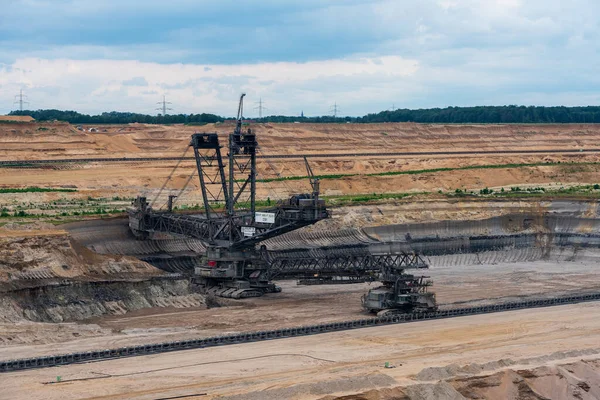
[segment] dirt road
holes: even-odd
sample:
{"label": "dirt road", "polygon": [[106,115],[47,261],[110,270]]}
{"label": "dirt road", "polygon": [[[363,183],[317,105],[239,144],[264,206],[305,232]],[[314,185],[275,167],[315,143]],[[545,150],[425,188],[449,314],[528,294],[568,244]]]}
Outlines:
{"label": "dirt road", "polygon": [[[595,303],[555,307],[533,311],[529,310],[415,323],[410,325],[372,328],[307,337],[206,349],[8,374],[2,374],[2,382],[10,382],[0,394],[0,398],[55,399],[73,398],[152,399],[206,393],[206,398],[257,399],[316,399],[332,393],[354,392],[375,388],[415,384],[414,376],[426,367],[483,363],[503,359],[524,360],[564,351],[562,356],[553,356],[564,362],[573,351],[586,349],[591,357],[598,356],[600,335],[600,306]],[[61,376],[63,383],[43,384],[55,380]],[[397,368],[384,369],[385,361]],[[540,357],[538,365],[549,361]],[[536,362],[528,361],[530,366]]]}
{"label": "dirt road", "polygon": [[[263,297],[238,301],[230,300],[220,300],[227,306],[209,309],[201,308],[181,308],[165,307],[147,308],[122,314],[104,316],[72,323],[55,324],[22,322],[16,326],[10,323],[0,324],[0,337],[5,345],[0,348],[0,359],[7,359],[83,351],[184,339],[188,339],[249,331],[280,328],[356,319],[368,316],[361,308],[361,296],[376,284],[337,285],[331,286],[296,286],[294,281],[279,282],[283,289],[282,293],[267,295]],[[524,296],[554,296],[585,291],[600,291],[600,276],[597,272],[597,265],[594,261],[557,263],[553,262],[507,263],[491,265],[456,266],[433,268],[426,273],[434,279],[438,302],[447,306],[461,306],[511,300]],[[58,335],[48,335],[52,327],[56,328]]]}

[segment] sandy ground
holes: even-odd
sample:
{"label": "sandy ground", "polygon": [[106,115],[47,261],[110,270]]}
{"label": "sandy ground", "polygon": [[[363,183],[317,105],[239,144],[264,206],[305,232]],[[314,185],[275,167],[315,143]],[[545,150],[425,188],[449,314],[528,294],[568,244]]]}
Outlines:
{"label": "sandy ground", "polygon": [[[7,374],[0,375],[0,399],[117,398],[152,399],[206,393],[202,398],[269,399],[317,399],[333,393],[358,393],[369,389],[418,384],[417,374],[427,367],[541,357],[533,364],[546,365],[548,354],[563,351],[560,361],[569,362],[576,350],[586,350],[586,356],[599,358],[600,309],[596,303],[462,318],[331,334]],[[1,359],[103,348],[365,317],[360,308],[360,296],[370,289],[368,285],[313,287],[299,287],[283,282],[284,292],[241,302],[229,301],[221,308],[154,308],[71,323],[52,324],[23,321],[0,324]],[[314,159],[313,170],[318,174],[359,174],[351,177],[320,182],[324,195],[367,193],[452,191],[456,188],[480,189],[485,187],[534,186],[555,187],[598,183],[599,165],[569,165],[569,162],[599,162],[600,156],[591,152],[565,155],[431,156]],[[597,148],[600,125],[529,125],[313,124],[267,124],[255,126],[264,154],[343,153],[368,152],[484,151]],[[97,133],[83,132],[65,123],[0,123],[0,159],[31,159],[93,157],[142,157],[181,156],[193,131],[218,131],[223,137],[234,128],[225,124],[201,127],[132,125],[100,126]],[[594,261],[560,262],[543,262],[433,268],[428,274],[434,278],[438,302],[459,304],[506,300],[518,296],[600,290],[600,276]],[[133,196],[141,192],[152,196],[171,172],[174,162],[144,164],[83,164],[37,169],[0,169],[2,186],[76,187],[79,192],[0,194],[0,207],[32,203],[32,207],[51,202],[92,197]],[[527,200],[466,202],[443,199],[425,202],[419,197],[346,212],[328,222],[332,228],[452,218],[469,219],[525,210],[549,211],[553,203]],[[372,177],[368,173],[515,163],[558,162],[562,165],[432,172],[420,174]],[[275,199],[310,189],[307,181],[288,181],[260,185],[258,197]],[[259,164],[260,178],[305,174],[303,162],[286,160]],[[48,240],[59,231],[38,239],[29,232],[21,235],[11,226],[0,239],[8,242],[23,236],[23,242]],[[179,189],[194,167],[185,162],[166,188]],[[201,201],[195,179],[181,200],[189,205]],[[591,200],[583,212],[595,213],[598,205]],[[397,366],[391,370],[382,368],[386,360]],[[47,385],[59,375],[65,383]]]}
{"label": "sandy ground", "polygon": [[[36,230],[14,230],[0,229],[0,294],[13,290],[39,286],[39,281],[48,280],[46,284],[58,284],[64,279],[69,279],[75,281],[83,281],[140,279],[147,279],[154,276],[161,276],[163,272],[133,257],[102,255],[93,252],[71,239],[67,232],[52,228]],[[4,316],[0,311],[0,322]]]}
{"label": "sandy ground", "polygon": [[[553,149],[558,150],[575,150],[596,148],[600,134],[600,127],[593,125],[451,125],[400,124],[259,124],[253,127],[260,140],[262,154],[348,153],[365,152],[489,151]],[[566,185],[576,183],[596,184],[599,165],[572,166],[564,165],[481,170],[444,171],[415,175],[367,177],[363,174],[387,172],[460,167],[492,164],[598,162],[600,157],[597,153],[573,153],[575,154],[474,155],[470,156],[350,157],[311,159],[312,168],[316,174],[360,174],[356,176],[333,180],[323,180],[321,186],[323,195],[367,193],[453,191],[457,188],[480,189],[487,187],[507,187],[513,185]],[[101,126],[96,133],[78,131],[75,126],[63,123],[29,123],[25,124],[0,124],[0,159],[29,159],[103,157],[177,157],[183,154],[192,133],[199,130],[205,132],[218,131],[224,141],[233,126],[225,124],[191,127],[179,125],[163,126],[138,124]],[[115,164],[89,163],[29,169],[0,169],[0,182],[7,186],[77,187],[77,194],[47,194],[40,196],[51,202],[62,196],[71,198],[133,196],[141,192],[149,194],[160,188],[173,169],[175,162]],[[259,161],[259,178],[306,175],[303,160]],[[280,199],[292,193],[310,190],[307,180],[259,184],[258,197]],[[166,187],[179,190],[193,170],[193,162],[183,162]],[[191,204],[200,202],[195,178],[179,202]],[[0,196],[0,205],[8,204],[2,200],[30,201],[30,194],[16,196]]]}
{"label": "sandy ground", "polygon": [[[105,316],[75,323],[54,324],[23,322],[16,324],[0,324],[0,337],[17,336],[21,342],[15,340],[15,344],[0,347],[0,360],[117,347],[138,344],[213,336],[238,332],[280,328],[362,318],[370,316],[361,309],[360,297],[376,284],[364,284],[321,286],[297,286],[292,280],[279,283],[283,288],[282,293],[266,295],[260,298],[239,301],[225,300],[228,306],[210,309],[200,308],[157,308],[138,310],[122,315]],[[521,296],[544,296],[587,291],[600,291],[600,276],[597,272],[597,264],[592,262],[535,262],[531,263],[509,263],[487,266],[440,267],[425,272],[435,280],[434,290],[440,304],[452,307],[513,300]],[[44,332],[47,333],[56,326],[61,338],[44,339]]]}
{"label": "sandy ground", "polygon": [[[0,398],[55,399],[73,398],[154,399],[205,393],[205,398],[224,398],[241,394],[240,399],[315,399],[334,393],[353,392],[380,387],[415,384],[413,377],[425,368],[453,364],[483,363],[507,358],[518,359],[537,357],[560,351],[597,349],[600,338],[600,307],[595,303],[557,307],[415,323],[407,325],[371,328],[306,337],[198,350],[6,374],[2,374],[2,382],[10,382],[0,394]],[[64,383],[48,385],[43,383],[56,380],[59,375]],[[389,362],[397,368],[384,369],[385,362]],[[76,381],[84,377],[92,380]]]}
{"label": "sandy ground", "polygon": [[[321,180],[321,193],[325,196],[333,196],[353,194],[428,192],[453,192],[458,188],[478,191],[486,187],[509,190],[510,186],[555,188],[597,183],[600,164],[568,165],[572,161],[578,163],[595,163],[600,161],[600,155],[583,153],[570,156],[555,155],[460,157],[451,158],[434,157],[405,159],[401,157],[369,158],[309,160],[314,173],[319,175],[352,174],[356,176]],[[73,193],[49,193],[1,194],[0,205],[10,205],[13,200],[26,203],[37,200],[54,201],[63,198],[111,197],[115,196],[128,197],[144,194],[152,198],[171,174],[176,162],[144,163],[72,165],[68,168],[22,169],[0,168],[0,180],[5,187],[24,187],[33,186],[59,188],[65,187],[78,189]],[[308,180],[258,182],[257,198],[282,199],[294,193],[302,193],[311,190]],[[305,167],[300,160],[273,160],[268,163],[259,160],[258,167],[259,179],[275,179],[279,177],[306,176]],[[534,164],[559,161],[563,164],[504,168],[440,171],[406,175],[378,176],[368,176],[365,174],[465,167],[481,165]],[[195,169],[194,164],[186,162],[181,164],[168,182],[158,202],[163,203],[171,190],[179,192]],[[198,180],[192,179],[179,200],[179,204],[193,205],[201,202]]]}
{"label": "sandy ground", "polygon": [[35,120],[32,117],[28,116],[24,116],[4,115],[0,115],[0,121],[6,121],[27,122],[31,122]]}
{"label": "sandy ground", "polygon": [[[594,124],[575,124],[483,125],[394,123],[374,124],[274,124],[255,124],[250,127],[258,136],[263,153],[271,154],[381,152],[406,151],[417,152],[446,150],[450,151],[558,149],[596,148],[600,128]],[[181,155],[193,132],[217,132],[224,137],[234,129],[234,124],[221,124],[201,126],[172,125],[168,126],[137,124],[96,126],[98,132],[81,131],[66,123],[31,123],[27,124],[0,124],[0,156],[10,159],[37,158],[92,156],[153,156],[162,155],[177,156]],[[85,125],[86,130],[94,126]]]}

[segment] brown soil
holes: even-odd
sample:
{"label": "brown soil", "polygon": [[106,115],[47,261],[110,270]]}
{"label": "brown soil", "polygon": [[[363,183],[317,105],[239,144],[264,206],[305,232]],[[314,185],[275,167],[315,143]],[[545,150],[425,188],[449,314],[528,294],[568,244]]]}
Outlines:
{"label": "brown soil", "polygon": [[30,122],[35,121],[33,117],[29,116],[20,116],[4,115],[0,115],[0,121],[9,121],[26,122]]}
{"label": "brown soil", "polygon": [[112,280],[146,279],[155,276],[160,276],[164,273],[148,264],[131,257],[121,256],[101,255],[93,252],[71,239],[67,232],[54,229],[37,231],[25,230],[6,230],[0,229],[0,292],[56,284],[66,279],[77,282]]}
{"label": "brown soil", "polygon": [[[368,152],[486,151],[551,149],[558,150],[595,148],[600,137],[600,127],[596,125],[432,125],[431,124],[259,124],[253,127],[259,138],[263,154],[347,153]],[[218,131],[224,141],[233,127],[227,123],[200,127],[143,125],[139,124],[99,126],[97,132],[82,131],[67,123],[34,123],[25,125],[0,125],[0,159],[33,159],[97,157],[180,157],[187,147],[190,135],[196,131]],[[367,177],[363,175],[335,180],[323,180],[321,184],[323,195],[367,193],[454,191],[457,187],[477,190],[487,187],[505,187],[513,185],[567,185],[575,183],[596,183],[599,165],[566,165],[497,169],[436,172],[416,175]],[[78,187],[80,194],[63,194],[68,197],[134,196],[141,192],[152,193],[162,185],[173,169],[175,162],[157,162],[153,163],[115,164],[92,163],[31,169],[0,169],[0,179],[4,186],[32,186],[57,187],[68,185]],[[496,164],[555,162],[599,162],[600,155],[593,153],[558,154],[442,156],[350,157],[311,159],[312,169],[318,174],[359,174]],[[259,161],[259,178],[274,178],[280,176],[305,175],[303,160]],[[302,181],[259,183],[259,197],[277,199],[295,192],[309,190],[308,182]],[[180,189],[194,168],[193,162],[183,162],[166,188]],[[195,178],[180,202],[196,205],[200,200]],[[55,194],[2,195],[2,199],[16,199],[27,201],[31,196],[52,200],[64,196]]]}
{"label": "brown soil", "polygon": [[[571,357],[597,355],[598,349],[592,349],[585,351],[559,352],[532,360],[527,359],[516,361],[510,359],[479,365],[470,364],[465,366],[452,365],[438,369],[446,372],[441,376],[430,375],[428,379],[419,379],[432,381],[436,383],[418,384],[409,386],[372,390],[358,394],[342,396],[327,396],[319,400],[369,400],[426,399],[434,397],[438,399],[477,399],[536,400],[553,399],[568,400],[600,398],[600,360],[592,358],[582,359],[565,364],[556,362]],[[543,364],[537,367],[527,369],[505,368],[515,364],[523,366]],[[425,373],[429,368],[417,374],[417,378]],[[483,371],[499,371],[483,375]]]}
{"label": "brown soil", "polygon": [[[579,398],[560,395],[553,397],[552,390],[563,388],[573,393],[577,385],[583,397],[589,385],[588,399],[595,398],[598,388],[598,337],[600,330],[600,308],[594,303],[538,309],[534,314],[528,310],[375,328],[248,344],[195,350],[22,372],[3,374],[3,379],[11,383],[3,393],[9,398],[47,399],[68,398],[153,399],[204,394],[201,398],[252,399],[316,399],[355,395],[361,393],[388,388],[392,394],[405,394],[414,399],[462,399],[473,393],[492,399],[521,398]],[[455,364],[460,374],[423,382],[416,377],[420,372],[432,366],[448,366]],[[505,397],[515,387],[522,396]],[[48,385],[43,383],[54,381],[61,376],[62,383]],[[513,360],[516,364],[508,366],[500,360]],[[463,379],[479,375],[491,378]],[[542,397],[527,397],[533,393],[537,393]],[[385,368],[385,362],[396,368]],[[486,366],[485,371],[476,366]]]}
{"label": "brown soil", "polygon": [[[202,306],[174,307],[167,304],[153,308],[142,308],[124,313],[109,313],[80,321],[82,333],[80,338],[69,338],[61,346],[61,352],[69,352],[221,335],[247,331],[263,330],[365,318],[371,316],[362,310],[360,298],[375,284],[336,285],[332,286],[298,286],[292,281],[278,282],[283,288],[282,293],[266,295],[260,298],[240,300],[219,300],[224,306],[208,309]],[[533,262],[529,263],[505,263],[492,266],[484,265],[433,268],[427,273],[434,279],[437,301],[445,307],[461,307],[492,302],[515,301],[526,296],[534,297],[591,291],[600,291],[600,276],[595,274],[596,262]],[[38,355],[54,354],[57,346],[46,344],[58,342],[53,338],[44,343],[42,338],[36,338],[36,346],[22,347],[18,340],[11,346],[5,335],[13,336],[14,330],[7,333],[3,332],[0,325],[0,341],[4,342],[6,347],[0,347],[0,359]],[[25,340],[32,335],[32,325],[28,324],[20,339]],[[91,339],[86,333],[94,330],[98,332]]]}
{"label": "brown soil", "polygon": [[[597,148],[597,139],[600,134],[600,126],[592,124],[536,125],[449,125],[434,124],[389,123],[389,124],[258,124],[251,126],[259,138],[262,150],[266,154],[386,152],[466,151],[556,149]],[[232,124],[205,125],[200,127],[177,125],[168,126],[137,124],[120,125],[84,126],[86,131],[79,130],[73,125],[58,122],[21,125],[5,125],[0,127],[1,148],[0,155],[9,159],[65,157],[72,157],[85,155],[118,157],[123,156],[178,156],[182,154],[193,132],[217,132],[225,138],[234,129]],[[88,132],[93,126],[98,132]]]}
{"label": "brown soil", "polygon": [[[597,345],[600,329],[598,305],[586,304],[419,323],[236,346],[230,346],[8,374],[2,376],[0,398],[132,398],[151,399],[207,393],[203,398],[256,399],[319,399],[329,395],[348,399],[435,398],[554,398],[552,390],[560,390],[560,398],[597,398]],[[205,309],[202,299],[189,297],[183,287],[145,283],[160,272],[143,263],[124,257],[99,256],[73,242],[66,232],[51,226],[24,226],[12,222],[0,230],[0,284],[7,289],[35,290],[39,285],[66,279],[85,284],[118,280],[142,281],[139,286],[114,284],[105,292],[131,296],[119,302],[100,299],[96,310],[85,301],[97,293],[85,287],[66,296],[55,290],[23,297],[32,304],[40,298],[42,313],[26,316],[23,299],[7,296],[0,299],[0,359],[52,354],[348,319],[363,317],[359,297],[369,289],[368,284],[348,287],[299,287],[287,282],[282,293],[241,301],[222,301],[223,307]],[[316,174],[360,174],[320,183],[325,195],[396,192],[429,192],[531,185],[556,187],[597,182],[599,165],[563,165],[567,162],[600,162],[599,153],[541,155],[431,156],[310,159]],[[264,154],[582,149],[597,147],[600,125],[445,125],[389,124],[359,125],[268,124],[255,126]],[[224,124],[203,127],[132,125],[84,126],[85,132],[67,123],[0,124],[0,159],[181,156],[193,131],[218,131],[224,138],[234,127]],[[567,263],[558,258],[545,262],[432,268],[439,303],[481,304],[485,299],[599,290],[600,284],[594,258]],[[28,169],[0,169],[2,186],[76,187],[79,192],[0,194],[0,205],[35,204],[92,197],[153,195],[171,172],[174,162],[126,164],[95,163]],[[520,211],[553,212],[557,202],[533,200],[476,200],[415,198],[370,206],[337,208],[334,218],[319,225],[317,229],[448,219],[474,219]],[[366,173],[496,164],[558,162],[562,165],[495,169],[477,169],[408,175],[367,177]],[[260,178],[306,174],[300,159],[259,163]],[[307,181],[260,183],[259,197],[275,199],[309,189]],[[193,169],[193,163],[184,162],[166,188],[180,188]],[[181,200],[189,205],[201,202],[195,181]],[[598,203],[591,201],[575,206],[579,214],[595,216]],[[59,374],[66,383],[49,385]],[[52,319],[79,322],[45,323]],[[383,368],[386,360],[397,368]]]}

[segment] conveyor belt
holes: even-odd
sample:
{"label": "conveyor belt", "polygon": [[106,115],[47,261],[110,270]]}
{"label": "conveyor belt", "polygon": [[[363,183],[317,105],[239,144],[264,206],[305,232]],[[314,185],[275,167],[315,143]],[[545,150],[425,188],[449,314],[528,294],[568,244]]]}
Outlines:
{"label": "conveyor belt", "polygon": [[168,342],[94,351],[4,361],[0,361],[0,372],[8,372],[89,362],[155,354],[176,351],[254,342],[319,334],[371,327],[414,322],[508,311],[596,301],[600,300],[600,293],[531,300],[475,307],[450,309],[426,313],[404,314],[381,318],[369,318],[340,322],[263,331],[250,332],[198,339]]}

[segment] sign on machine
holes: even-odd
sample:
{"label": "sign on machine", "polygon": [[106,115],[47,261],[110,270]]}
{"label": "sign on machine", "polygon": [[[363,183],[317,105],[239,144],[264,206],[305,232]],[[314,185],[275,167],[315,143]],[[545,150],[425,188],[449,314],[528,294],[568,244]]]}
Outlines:
{"label": "sign on machine", "polygon": [[275,222],[275,213],[259,212],[255,212],[255,221],[258,223],[267,223],[271,224]]}
{"label": "sign on machine", "polygon": [[241,226],[241,231],[244,237],[251,237],[255,235],[255,231],[256,231],[255,227],[249,227],[243,226],[242,228]]}

